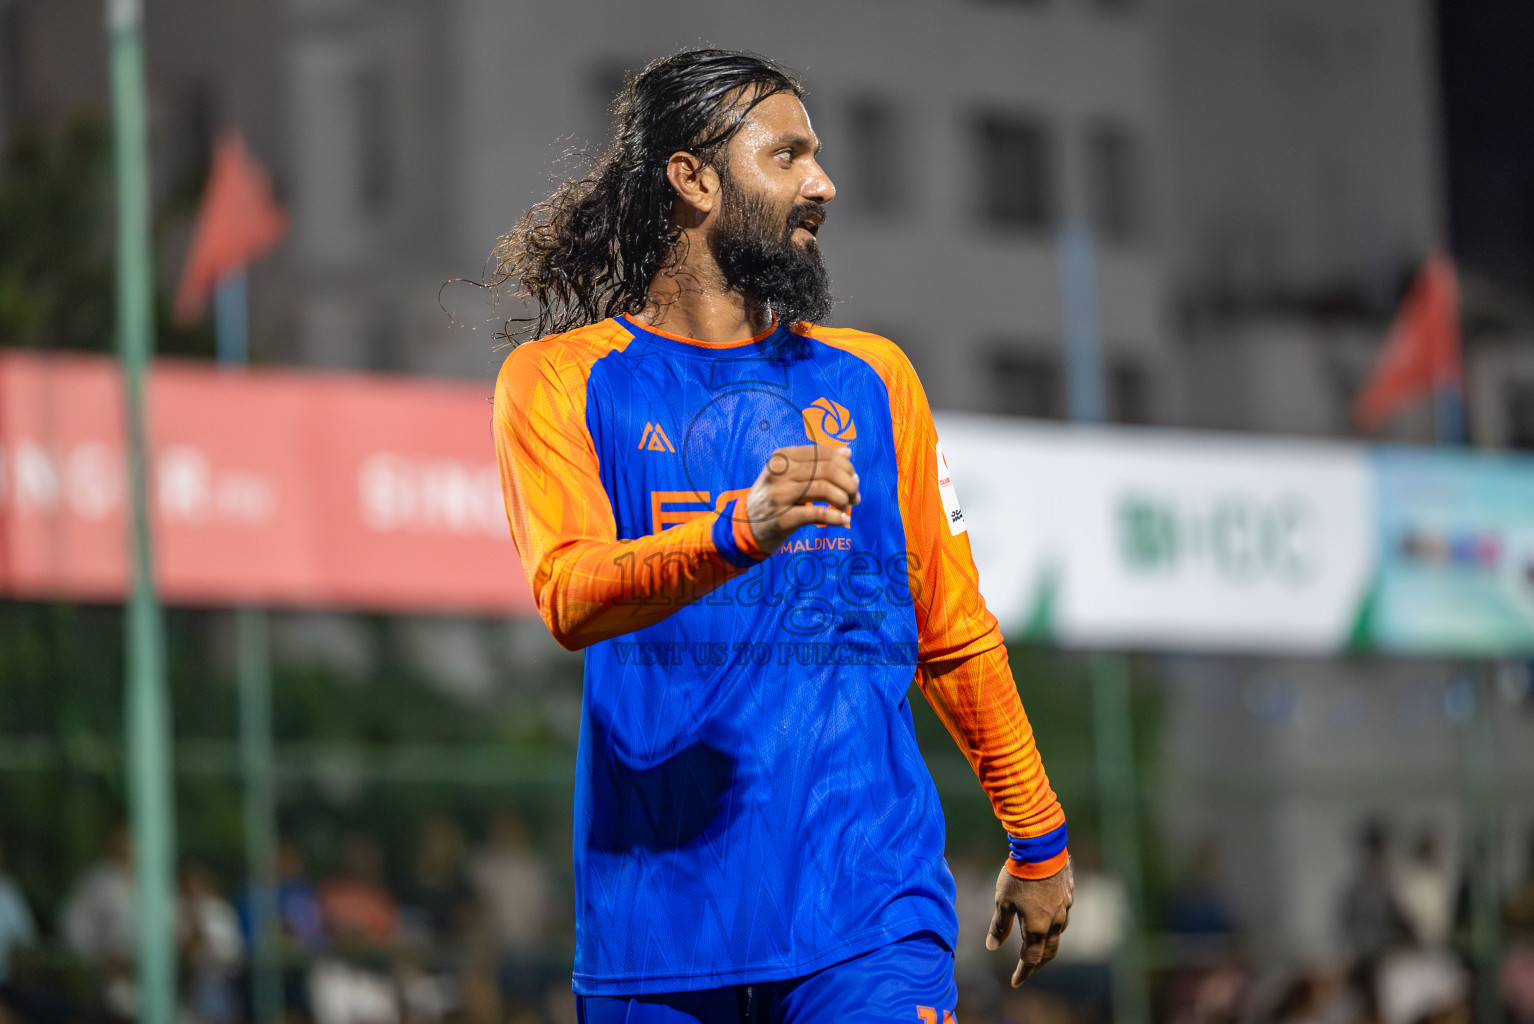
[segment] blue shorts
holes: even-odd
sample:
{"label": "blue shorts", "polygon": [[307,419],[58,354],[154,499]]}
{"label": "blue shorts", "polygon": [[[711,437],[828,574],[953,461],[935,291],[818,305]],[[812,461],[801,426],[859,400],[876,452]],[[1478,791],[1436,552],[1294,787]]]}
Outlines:
{"label": "blue shorts", "polygon": [[678,993],[611,997],[577,997],[579,1024],[808,1024],[833,1021],[839,1024],[950,1024],[956,1001],[953,953],[934,935],[924,931],[805,976],[787,980]]}

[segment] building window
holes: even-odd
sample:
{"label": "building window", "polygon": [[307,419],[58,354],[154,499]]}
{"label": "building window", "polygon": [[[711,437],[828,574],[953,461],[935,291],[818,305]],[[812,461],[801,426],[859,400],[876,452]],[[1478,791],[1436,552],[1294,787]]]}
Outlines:
{"label": "building window", "polygon": [[993,349],[986,368],[993,392],[993,407],[1000,414],[1034,418],[1063,419],[1065,406],[1062,375],[1059,360],[1050,354],[1022,348],[1014,343]]}
{"label": "building window", "polygon": [[382,68],[366,68],[358,73],[354,81],[354,94],[359,152],[358,183],[362,208],[369,216],[380,217],[387,213],[395,197],[397,173],[392,101],[388,76]]}
{"label": "building window", "polygon": [[1140,159],[1137,145],[1129,133],[1120,126],[1103,123],[1088,132],[1086,157],[1090,205],[1095,229],[1104,238],[1117,241],[1130,240],[1139,235],[1143,227],[1140,197]]}
{"label": "building window", "polygon": [[1049,130],[1040,118],[988,111],[976,119],[975,126],[978,156],[980,212],[984,220],[994,227],[1015,230],[1043,230],[1050,227],[1053,219],[1052,147]]}
{"label": "building window", "polygon": [[1526,450],[1534,450],[1534,381],[1518,381],[1509,384],[1505,392],[1506,438],[1509,447]]}
{"label": "building window", "polygon": [[14,131],[17,112],[22,109],[25,72],[23,61],[27,54],[24,44],[20,5],[12,2],[0,2],[0,135]]}
{"label": "building window", "polygon": [[859,212],[883,216],[896,212],[902,204],[905,191],[902,170],[899,117],[892,103],[876,97],[864,97],[853,100],[849,108],[849,186],[845,194],[851,208]]}
{"label": "building window", "polygon": [[1149,379],[1144,367],[1137,363],[1119,362],[1110,367],[1108,379],[1108,395],[1109,413],[1113,422],[1130,425],[1147,425],[1152,421],[1150,396]]}

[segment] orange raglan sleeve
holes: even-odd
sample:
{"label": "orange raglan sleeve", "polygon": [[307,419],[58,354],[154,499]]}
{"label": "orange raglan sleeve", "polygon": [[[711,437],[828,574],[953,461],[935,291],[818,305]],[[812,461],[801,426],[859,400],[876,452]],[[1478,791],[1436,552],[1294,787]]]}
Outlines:
{"label": "orange raglan sleeve", "polygon": [[559,644],[572,650],[652,625],[719,586],[763,557],[746,523],[723,524],[732,537],[722,539],[716,517],[706,516],[637,540],[618,540],[612,507],[600,477],[596,446],[586,426],[586,378],[593,360],[602,353],[591,345],[557,336],[517,347],[505,360],[495,388],[493,430],[503,494],[511,532],[540,615]]}
{"label": "orange raglan sleeve", "polygon": [[953,492],[926,396],[910,362],[893,343],[866,335],[847,347],[864,355],[880,373],[889,392],[899,467],[899,499],[906,532],[907,554],[918,632],[917,684],[974,769],[1010,839],[1009,871],[1022,878],[1043,878],[1058,872],[1067,861],[1065,817],[1043,767],[1010,667],[998,622],[984,603],[962,513]]}

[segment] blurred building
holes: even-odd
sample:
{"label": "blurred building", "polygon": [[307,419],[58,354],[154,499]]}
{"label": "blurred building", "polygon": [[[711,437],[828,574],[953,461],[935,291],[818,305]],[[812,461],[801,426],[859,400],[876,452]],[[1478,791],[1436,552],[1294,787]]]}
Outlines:
{"label": "blurred building", "polygon": [[[1065,407],[1055,233],[1071,217],[1092,225],[1097,241],[1110,415],[1114,420],[1312,433],[1347,432],[1347,408],[1407,273],[1444,237],[1435,65],[1428,3],[1375,0],[1345,6],[1284,0],[1234,6],[1213,0],[865,0],[839,5],[583,4],[354,0],[233,1],[149,0],[147,20],[159,190],[166,195],[195,175],[216,132],[236,123],[273,170],[295,218],[292,240],[257,281],[256,352],[269,359],[318,365],[489,376],[498,361],[495,333],[518,309],[462,284],[438,291],[449,278],[485,279],[494,240],[580,160],[560,157],[606,140],[610,103],[624,73],[682,45],[729,45],[762,51],[804,72],[827,167],[841,190],[824,243],[841,303],[835,320],[887,333],[912,354],[935,405],[1055,418]],[[4,0],[0,118],[103,103],[106,86],[97,0]],[[178,269],[182,236],[166,234],[165,276]]]}

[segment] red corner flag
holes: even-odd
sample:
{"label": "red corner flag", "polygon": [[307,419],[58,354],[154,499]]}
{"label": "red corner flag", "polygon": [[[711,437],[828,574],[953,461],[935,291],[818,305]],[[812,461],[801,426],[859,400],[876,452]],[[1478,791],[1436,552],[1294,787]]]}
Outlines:
{"label": "red corner flag", "polygon": [[1398,407],[1411,399],[1436,390],[1458,390],[1462,377],[1461,346],[1457,279],[1454,264],[1447,255],[1439,253],[1428,260],[1411,287],[1394,322],[1372,376],[1355,403],[1354,416],[1361,430],[1376,431]]}
{"label": "red corner flag", "polygon": [[224,274],[243,267],[275,246],[287,232],[288,218],[273,198],[268,173],[250,154],[237,131],[229,131],[218,144],[175,301],[175,319],[182,324],[193,323],[202,312],[214,287]]}

